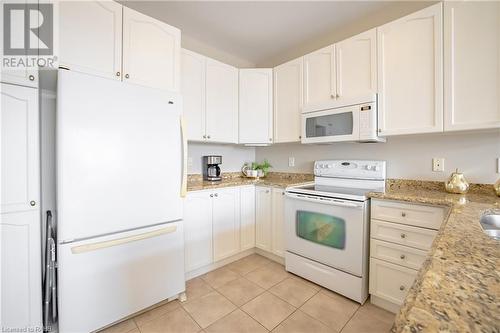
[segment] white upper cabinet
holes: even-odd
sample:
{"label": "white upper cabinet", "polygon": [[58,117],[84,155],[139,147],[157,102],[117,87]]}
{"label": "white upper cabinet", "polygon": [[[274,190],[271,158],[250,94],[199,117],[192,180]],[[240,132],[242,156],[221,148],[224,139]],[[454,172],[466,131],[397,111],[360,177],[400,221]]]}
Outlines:
{"label": "white upper cabinet", "polygon": [[125,81],[161,89],[172,91],[178,91],[180,79],[180,49],[181,33],[179,29],[128,8],[124,6],[123,11],[123,69]]}
{"label": "white upper cabinet", "polygon": [[114,1],[61,1],[58,3],[60,16],[59,41],[59,65],[75,71],[121,80],[122,54],[122,6]]}
{"label": "white upper cabinet", "polygon": [[303,58],[301,57],[278,66],[274,68],[274,143],[293,142],[300,142],[301,125],[301,113],[303,101]]}
{"label": "white upper cabinet", "polygon": [[0,120],[1,130],[1,213],[7,213],[38,209],[39,205],[39,170],[40,164],[39,160],[38,93],[36,89],[7,84],[1,84],[1,116]]}
{"label": "white upper cabinet", "polygon": [[372,29],[350,38],[335,44],[336,76],[336,96],[338,101],[345,100],[347,101],[377,93],[377,78],[376,29]]}
{"label": "white upper cabinet", "polygon": [[205,125],[205,70],[206,58],[201,55],[182,48],[181,57],[181,92],[183,96],[183,114],[185,118],[187,126],[187,134],[188,140],[201,141],[206,138]]}
{"label": "white upper cabinet", "polygon": [[206,136],[208,140],[212,142],[231,143],[238,143],[238,69],[231,66],[212,59],[206,59]]}
{"label": "white upper cabinet", "polygon": [[379,131],[381,136],[438,132],[443,132],[443,106],[442,21],[442,4],[439,3],[389,23],[377,28],[378,72],[379,107],[378,112]]}
{"label": "white upper cabinet", "polygon": [[213,194],[213,243],[214,262],[228,257],[238,253],[240,248],[240,189],[236,187],[230,188],[218,189],[216,193]]}
{"label": "white upper cabinet", "polygon": [[272,143],[273,124],[273,86],[272,69],[239,69],[239,143],[248,144],[268,144]]}
{"label": "white upper cabinet", "polygon": [[444,44],[445,55],[444,62],[445,86],[445,131],[497,128],[500,126],[500,2],[494,1],[455,1],[444,3]]}
{"label": "white upper cabinet", "polygon": [[304,106],[306,109],[314,108],[324,103],[335,99],[336,97],[335,59],[335,49],[334,45],[332,45],[313,52],[304,56]]}

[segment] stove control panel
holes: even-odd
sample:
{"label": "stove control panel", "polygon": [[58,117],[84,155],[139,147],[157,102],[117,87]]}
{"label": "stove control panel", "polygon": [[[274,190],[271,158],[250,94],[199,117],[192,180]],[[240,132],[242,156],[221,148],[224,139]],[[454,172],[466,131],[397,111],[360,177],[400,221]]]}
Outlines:
{"label": "stove control panel", "polygon": [[385,180],[386,176],[386,161],[354,160],[323,160],[314,162],[314,172],[315,176],[326,177],[350,178],[357,179],[364,179]]}

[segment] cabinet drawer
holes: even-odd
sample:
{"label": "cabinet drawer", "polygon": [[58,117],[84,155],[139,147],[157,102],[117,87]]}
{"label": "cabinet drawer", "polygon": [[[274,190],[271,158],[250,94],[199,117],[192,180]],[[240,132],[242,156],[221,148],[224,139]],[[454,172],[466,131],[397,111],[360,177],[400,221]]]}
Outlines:
{"label": "cabinet drawer", "polygon": [[423,250],[429,250],[436,235],[437,231],[394,223],[381,221],[372,219],[371,222],[371,237],[380,240],[382,240],[413,247]]}
{"label": "cabinet drawer", "polygon": [[371,257],[387,261],[413,269],[419,270],[425,260],[427,253],[426,251],[416,249],[408,247],[374,239],[371,239],[370,244],[370,253]]}
{"label": "cabinet drawer", "polygon": [[402,304],[417,275],[418,271],[372,258],[370,260],[370,277],[369,290],[370,294],[374,295],[399,305]]}
{"label": "cabinet drawer", "polygon": [[387,221],[400,223],[408,225],[438,230],[444,219],[445,208],[422,205],[417,205],[398,202],[379,200],[372,200],[371,207],[371,217],[377,219]]}

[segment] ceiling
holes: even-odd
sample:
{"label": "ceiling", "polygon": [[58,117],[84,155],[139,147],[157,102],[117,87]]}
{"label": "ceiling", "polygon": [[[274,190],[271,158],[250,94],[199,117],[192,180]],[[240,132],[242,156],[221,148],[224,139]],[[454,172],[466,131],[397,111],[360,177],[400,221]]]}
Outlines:
{"label": "ceiling", "polygon": [[372,1],[324,1],[318,2],[308,1],[203,1],[121,1],[124,5],[177,27],[181,29],[183,35],[198,41],[256,65],[268,63],[273,59],[279,59],[281,55],[293,53],[295,49],[326,36],[356,21],[362,20],[376,13],[382,12],[397,4],[396,2]]}

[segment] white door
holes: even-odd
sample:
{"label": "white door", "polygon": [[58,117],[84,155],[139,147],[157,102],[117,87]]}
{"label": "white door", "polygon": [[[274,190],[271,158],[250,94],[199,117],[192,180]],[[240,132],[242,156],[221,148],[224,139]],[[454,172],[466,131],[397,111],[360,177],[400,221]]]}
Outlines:
{"label": "white door", "polygon": [[239,143],[248,144],[268,144],[272,143],[273,121],[273,82],[272,69],[258,68],[260,69],[239,69]]}
{"label": "white door", "polygon": [[316,108],[330,101],[335,100],[336,96],[335,59],[334,44],[313,52],[304,56],[304,105],[305,111]]}
{"label": "white door", "polygon": [[[1,65],[0,82],[9,83],[33,87],[38,87],[38,72],[36,68],[23,66],[19,67],[13,67],[16,69],[5,69]],[[8,56],[3,57],[5,55],[4,46],[4,26],[3,22],[4,16],[4,3],[9,4],[17,4],[21,6],[25,5],[28,3],[32,4],[37,2],[25,0],[10,0],[8,1],[2,1],[0,8],[0,16],[2,19],[2,24],[0,24],[0,36],[2,36],[2,41],[0,44],[0,53],[2,56],[2,60],[10,58]],[[21,48],[27,46],[27,42],[17,37],[19,36],[18,32],[11,31],[11,35],[16,36],[11,39],[11,46],[14,48]],[[13,22],[21,22],[22,18],[13,14],[14,15]],[[38,25],[38,22],[30,22],[33,24]],[[24,57],[19,58],[21,59],[30,61]],[[33,47],[30,39],[30,47]],[[34,20],[38,20],[37,16]],[[20,10],[18,13],[23,13]],[[25,55],[27,55],[26,51]]]}
{"label": "white door", "polygon": [[255,188],[256,200],[255,204],[256,210],[256,247],[270,252],[272,251],[272,200],[271,189],[268,187],[262,187],[258,186]]}
{"label": "white door", "polygon": [[212,59],[207,59],[206,64],[206,129],[207,139],[212,142],[231,143],[238,143],[238,69]]}
{"label": "white door", "polygon": [[272,191],[272,252],[280,257],[284,257],[285,253],[285,239],[284,216],[284,190],[279,188],[273,188]]}
{"label": "white door", "polygon": [[214,261],[217,261],[238,253],[240,249],[240,193],[239,188],[234,188],[218,189],[213,195],[213,239]]}
{"label": "white door", "polygon": [[299,142],[301,138],[300,134],[301,130],[300,124],[303,99],[303,59],[302,57],[278,66],[274,68],[274,143],[293,142]]}
{"label": "white door", "polygon": [[187,128],[187,134],[188,140],[195,141],[201,141],[206,137],[205,126],[205,63],[206,59],[204,56],[182,48],[181,55],[181,91],[183,98],[183,113]]}
{"label": "white door", "polygon": [[444,3],[444,39],[445,111],[445,131],[467,130],[493,128],[500,128],[500,1],[454,1]]}
{"label": "white door", "polygon": [[438,132],[443,132],[443,103],[442,28],[442,4],[440,3],[384,25],[377,29],[379,107],[378,112],[379,134],[383,136]]}
{"label": "white door", "polygon": [[19,329],[32,328],[36,330],[40,328],[42,324],[41,258],[40,213],[38,209],[30,211],[2,214],[0,225],[0,258],[2,266],[0,272],[0,291],[1,297],[0,310],[0,320],[2,327],[6,327]]}
{"label": "white door", "polygon": [[203,191],[197,192],[189,192],[184,200],[184,215],[185,259],[185,270],[188,272],[212,263],[213,262],[212,237],[212,199],[210,196],[211,192]]}
{"label": "white door", "polygon": [[337,89],[338,101],[349,101],[357,98],[371,95],[377,93],[377,78],[376,29],[372,29],[352,37],[335,44],[335,50]]}
{"label": "white door", "polygon": [[130,82],[161,89],[172,91],[179,91],[180,71],[180,46],[181,34],[180,30],[176,28],[126,7],[123,7],[123,70],[125,80]]}
{"label": "white door", "polygon": [[1,191],[1,213],[31,210],[38,210],[39,204],[39,188],[40,184],[39,175],[39,125],[38,94],[37,89],[7,84],[1,84]]}
{"label": "white door", "polygon": [[110,78],[118,80],[122,80],[122,5],[112,1],[59,1],[59,65],[77,71]]}
{"label": "white door", "polygon": [[255,215],[256,211],[255,200],[255,188],[252,184],[252,186],[244,186],[240,188],[240,199],[241,205],[240,213],[240,228],[241,250],[251,249],[255,247]]}

